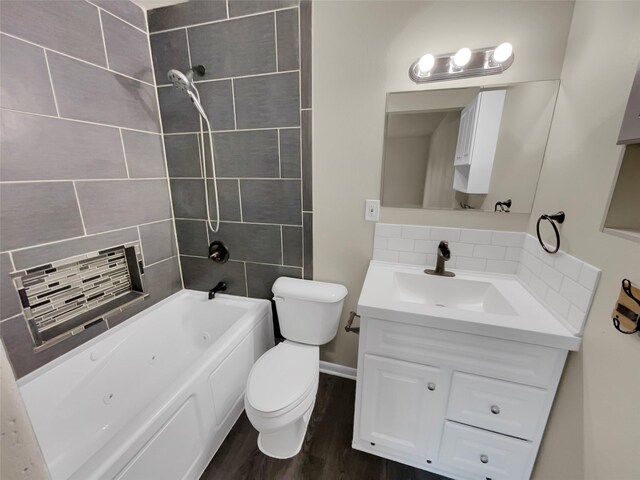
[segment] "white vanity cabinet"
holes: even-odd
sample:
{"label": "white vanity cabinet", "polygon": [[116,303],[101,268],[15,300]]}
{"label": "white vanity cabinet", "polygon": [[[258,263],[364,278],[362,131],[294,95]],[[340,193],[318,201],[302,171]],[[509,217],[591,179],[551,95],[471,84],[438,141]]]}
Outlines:
{"label": "white vanity cabinet", "polygon": [[353,448],[457,479],[524,479],[530,476],[567,354],[565,350],[501,339],[367,317],[362,317],[360,333]]}

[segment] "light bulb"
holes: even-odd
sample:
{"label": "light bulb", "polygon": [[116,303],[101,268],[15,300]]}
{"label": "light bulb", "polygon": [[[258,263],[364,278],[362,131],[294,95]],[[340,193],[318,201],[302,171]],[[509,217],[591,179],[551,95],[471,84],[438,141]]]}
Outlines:
{"label": "light bulb", "polygon": [[493,53],[493,58],[497,63],[501,63],[505,61],[510,58],[513,52],[513,48],[511,44],[507,42],[505,42],[496,47]]}
{"label": "light bulb", "polygon": [[454,64],[458,67],[463,67],[470,61],[472,53],[470,49],[465,47],[457,51],[453,58]]}
{"label": "light bulb", "polygon": [[429,54],[426,54],[420,58],[418,64],[418,69],[420,74],[428,74],[433,67],[435,63],[435,59],[433,55]]}

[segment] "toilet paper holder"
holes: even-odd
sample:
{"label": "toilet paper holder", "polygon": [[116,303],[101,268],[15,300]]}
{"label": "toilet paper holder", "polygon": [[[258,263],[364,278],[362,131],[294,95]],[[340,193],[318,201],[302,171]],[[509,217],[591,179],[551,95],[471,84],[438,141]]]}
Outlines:
{"label": "toilet paper holder", "polygon": [[360,327],[352,327],[353,322],[355,318],[356,317],[360,318],[360,314],[359,316],[355,311],[351,311],[346,325],[345,327],[345,331],[349,333],[352,332],[358,334],[359,334],[360,330]]}

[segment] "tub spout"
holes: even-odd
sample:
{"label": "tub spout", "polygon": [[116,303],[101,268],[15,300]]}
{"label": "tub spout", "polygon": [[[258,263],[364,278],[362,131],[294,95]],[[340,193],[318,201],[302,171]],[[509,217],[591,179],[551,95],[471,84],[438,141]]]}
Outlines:
{"label": "tub spout", "polygon": [[215,298],[215,294],[221,291],[226,291],[228,285],[224,282],[220,282],[210,290],[208,296],[209,300],[213,299]]}

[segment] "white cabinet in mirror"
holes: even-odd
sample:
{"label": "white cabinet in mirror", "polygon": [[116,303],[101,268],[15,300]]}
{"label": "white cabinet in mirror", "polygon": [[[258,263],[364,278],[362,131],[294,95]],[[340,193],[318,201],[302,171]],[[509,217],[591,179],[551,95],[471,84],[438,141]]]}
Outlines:
{"label": "white cabinet in mirror", "polygon": [[516,213],[530,213],[545,150],[560,81],[550,80],[494,86],[393,93],[387,94],[382,179],[382,206],[391,207],[439,209],[468,209],[495,212],[497,202],[511,201],[510,211]]}

